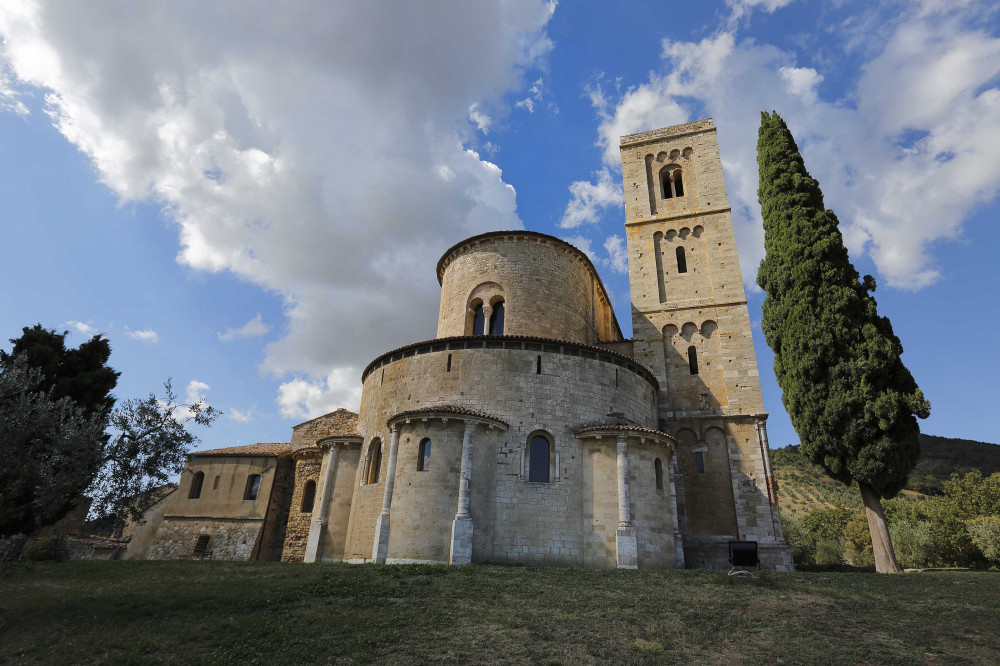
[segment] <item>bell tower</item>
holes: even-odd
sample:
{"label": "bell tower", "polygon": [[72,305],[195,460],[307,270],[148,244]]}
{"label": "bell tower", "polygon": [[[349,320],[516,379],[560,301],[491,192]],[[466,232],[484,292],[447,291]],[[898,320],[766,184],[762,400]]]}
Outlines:
{"label": "bell tower", "polygon": [[660,428],[673,435],[679,443],[675,471],[684,491],[678,495],[687,567],[726,566],[729,540],[757,540],[762,564],[780,569],[791,568],[791,554],[782,537],[766,435],[766,423],[749,318],[715,128],[711,118],[621,137],[621,148],[633,323],[633,356],[657,375]]}

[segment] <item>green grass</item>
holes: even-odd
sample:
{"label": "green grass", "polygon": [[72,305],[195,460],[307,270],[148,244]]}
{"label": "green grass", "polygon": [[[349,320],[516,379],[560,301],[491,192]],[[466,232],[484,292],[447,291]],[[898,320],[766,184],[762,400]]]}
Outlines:
{"label": "green grass", "polygon": [[210,562],[126,562],[47,563],[7,570],[0,577],[0,663],[216,664],[399,663],[658,663],[684,661],[707,663],[910,663],[941,662],[990,663],[1000,662],[1000,573],[926,573],[889,576],[855,573],[762,573],[758,579],[729,582],[725,572],[584,570],[505,567],[298,565]]}

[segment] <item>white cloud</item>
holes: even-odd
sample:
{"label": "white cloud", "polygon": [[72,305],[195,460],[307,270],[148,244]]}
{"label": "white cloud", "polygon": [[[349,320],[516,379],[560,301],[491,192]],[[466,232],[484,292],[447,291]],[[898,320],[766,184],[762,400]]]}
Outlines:
{"label": "white cloud", "polygon": [[491,117],[481,110],[479,103],[474,103],[468,107],[469,120],[486,136],[493,121]]}
{"label": "white cloud", "polygon": [[931,250],[938,242],[959,237],[962,222],[975,208],[996,198],[1000,185],[1000,89],[994,86],[1000,67],[1000,38],[984,31],[985,24],[976,20],[984,6],[970,2],[960,8],[929,6],[925,11],[874,23],[885,37],[862,67],[850,104],[822,99],[816,92],[822,72],[796,65],[794,55],[776,47],[755,41],[738,42],[734,32],[720,32],[699,42],[663,41],[664,73],[654,73],[648,82],[625,92],[613,110],[597,108],[605,164],[619,166],[618,136],[692,119],[694,107],[715,118],[745,283],[751,287],[764,250],[757,192],[756,142],[761,110],[777,109],[787,121],[804,155],[806,164],[823,188],[827,206],[837,211],[848,247],[854,257],[868,251],[889,286],[918,290],[940,277]]}
{"label": "white cloud", "polygon": [[606,238],[604,243],[604,247],[608,254],[607,264],[614,272],[623,274],[628,272],[627,252],[623,238],[617,235],[613,235]]}
{"label": "white cloud", "polygon": [[503,95],[521,89],[527,71],[538,66],[553,46],[544,31],[556,5],[535,0],[441,4],[297,2],[294,10],[265,0],[191,6],[163,0],[142,2],[127,12],[112,4],[37,2],[0,3],[2,58],[20,88],[43,92],[56,128],[91,160],[101,179],[124,202],[151,202],[161,206],[180,228],[179,262],[201,271],[227,271],[285,297],[286,335],[269,345],[262,369],[279,374],[302,373],[320,379],[332,368],[359,367],[380,352],[434,333],[438,294],[434,265],[441,252],[462,238],[489,230],[521,228],[514,192],[497,168],[463,145],[470,136],[470,105],[479,112],[502,103]]}
{"label": "white cloud", "polygon": [[557,105],[553,102],[544,102],[547,92],[542,78],[538,78],[528,90],[528,96],[516,102],[515,107],[527,110],[529,114],[534,113],[535,107],[544,103],[546,108],[555,113],[559,112]]}
{"label": "white cloud", "polygon": [[10,78],[0,66],[0,112],[6,112],[25,117],[30,115],[30,111],[24,103],[18,99],[18,94],[11,85]]}
{"label": "white cloud", "polygon": [[591,246],[592,241],[588,238],[580,235],[565,237],[562,239],[584,252],[593,263],[598,263],[599,259]]}
{"label": "white cloud", "polygon": [[237,329],[229,328],[224,333],[218,333],[219,340],[227,342],[232,341],[237,338],[261,337],[265,335],[271,330],[271,326],[263,322],[261,313],[257,313],[256,316]]}
{"label": "white cloud", "polygon": [[607,167],[593,173],[596,182],[584,181],[575,181],[569,187],[572,197],[567,205],[559,225],[563,228],[574,228],[586,223],[597,223],[600,219],[601,211],[609,207],[615,206],[620,208],[624,206],[623,194],[620,183],[613,178]]}
{"label": "white cloud", "polygon": [[132,330],[126,327],[125,332],[129,337],[143,342],[152,343],[158,342],[158,334],[154,329]]}
{"label": "white cloud", "polygon": [[92,336],[97,333],[97,329],[93,327],[93,322],[84,322],[73,320],[69,320],[63,324],[82,334],[88,336]]}
{"label": "white cloud", "polygon": [[314,381],[298,378],[282,384],[279,388],[277,401],[281,415],[286,418],[307,419],[316,417],[342,407],[356,411],[360,408],[361,386],[356,368],[338,368],[322,379]]}
{"label": "white cloud", "polygon": [[228,410],[227,415],[230,419],[240,423],[248,423],[253,421],[255,418],[256,405],[249,410],[240,410],[234,407],[232,407]]}
{"label": "white cloud", "polygon": [[206,393],[211,387],[207,384],[193,378],[188,384],[186,388],[185,399],[187,404],[193,404],[202,401],[206,401]]}
{"label": "white cloud", "polygon": [[731,26],[742,18],[749,15],[753,11],[758,9],[768,13],[773,13],[777,10],[790,4],[795,0],[726,0],[726,4],[730,7],[731,13],[729,20]]}

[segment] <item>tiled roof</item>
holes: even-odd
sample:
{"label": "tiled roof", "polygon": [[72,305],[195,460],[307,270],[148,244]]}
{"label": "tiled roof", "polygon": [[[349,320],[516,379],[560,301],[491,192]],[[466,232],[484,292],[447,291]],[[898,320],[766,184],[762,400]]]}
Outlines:
{"label": "tiled roof", "polygon": [[455,336],[438,338],[410,344],[384,353],[376,358],[366,366],[362,374],[362,383],[383,362],[398,354],[404,354],[425,346],[441,346],[458,342],[493,342],[536,343],[569,347],[619,359],[628,367],[632,369],[644,378],[658,391],[659,384],[652,372],[644,365],[629,356],[599,346],[557,339],[532,336],[511,335],[489,336]]}
{"label": "tiled roof", "polygon": [[358,414],[343,408],[334,411],[299,424],[293,427],[293,430],[321,419],[327,421],[328,432],[323,433],[323,437],[362,437],[357,431]]}
{"label": "tiled roof", "polygon": [[398,421],[409,417],[413,417],[431,413],[439,413],[454,414],[460,416],[468,416],[496,422],[506,427],[509,425],[504,421],[487,413],[464,406],[454,405],[439,405],[401,412],[390,418],[387,423]]}
{"label": "tiled roof", "polygon": [[291,444],[282,442],[284,443],[258,443],[250,445],[235,446],[194,452],[191,456],[279,456],[291,452]]}
{"label": "tiled roof", "polygon": [[610,431],[636,433],[642,435],[647,435],[674,440],[674,438],[666,433],[659,430],[634,425],[622,424],[600,424],[590,426],[577,430],[575,434],[578,436],[596,432],[606,432]]}

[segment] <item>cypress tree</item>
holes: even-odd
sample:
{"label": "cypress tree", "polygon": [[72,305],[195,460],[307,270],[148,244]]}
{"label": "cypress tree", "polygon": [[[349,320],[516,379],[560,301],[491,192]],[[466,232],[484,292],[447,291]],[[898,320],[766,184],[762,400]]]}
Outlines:
{"label": "cypress tree", "polygon": [[915,417],[927,418],[931,407],[901,359],[902,347],[887,318],[879,316],[874,296],[875,280],[867,274],[862,281],[850,261],[834,213],[825,208],[818,182],[809,175],[792,135],[780,115],[763,113],[758,141],[759,193],[765,232],[765,254],[756,279],[766,293],[761,328],[773,352],[776,377],[783,392],[783,402],[800,439],[802,452],[840,482],[858,484],[866,509],[878,572],[899,572],[880,500],[891,497],[902,489],[919,456],[919,428]]}

